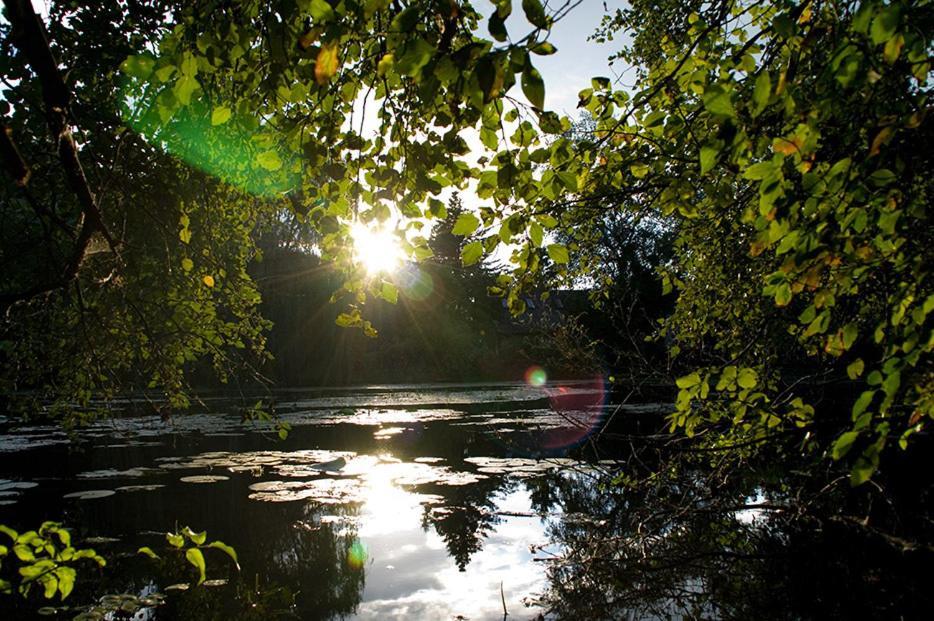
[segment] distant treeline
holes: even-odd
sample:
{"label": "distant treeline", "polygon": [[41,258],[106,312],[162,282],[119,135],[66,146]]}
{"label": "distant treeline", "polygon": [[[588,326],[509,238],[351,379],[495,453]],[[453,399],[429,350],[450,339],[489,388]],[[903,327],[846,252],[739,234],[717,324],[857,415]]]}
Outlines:
{"label": "distant treeline", "polygon": [[599,297],[583,283],[575,289],[529,292],[526,297],[526,313],[513,317],[501,298],[488,294],[497,277],[496,268],[483,263],[463,268],[459,252],[469,240],[449,232],[463,208],[457,196],[449,203],[447,217],[434,227],[429,242],[435,255],[426,263],[405,266],[392,276],[400,291],[397,304],[370,297],[364,311],[380,334],[373,339],[358,329],[343,328],[334,323],[342,307],[329,301],[342,282],[339,274],[313,254],[294,246],[277,245],[274,238],[264,240],[263,258],[250,267],[262,297],[261,315],[272,322],[267,345],[272,358],[261,371],[277,386],[315,386],[426,381],[520,380],[529,366],[541,365],[551,377],[592,377],[595,373],[643,377],[654,370],[664,372],[664,343],[651,339],[658,329],[657,319],[671,310],[669,296],[664,296],[653,264],[658,256],[647,257],[635,248],[617,248],[614,270],[619,278],[613,290],[601,289]]}

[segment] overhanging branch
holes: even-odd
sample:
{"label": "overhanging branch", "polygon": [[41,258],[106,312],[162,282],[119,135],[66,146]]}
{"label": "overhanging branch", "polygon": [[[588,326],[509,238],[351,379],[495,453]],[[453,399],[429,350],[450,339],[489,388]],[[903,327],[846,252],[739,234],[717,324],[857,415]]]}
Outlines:
{"label": "overhanging branch", "polygon": [[17,292],[0,294],[0,304],[7,305],[65,287],[76,278],[86,258],[89,245],[95,233],[100,234],[106,241],[112,252],[117,255],[117,244],[106,227],[99,206],[86,178],[68,122],[68,112],[70,95],[53,56],[41,21],[28,0],[4,0],[8,18],[12,27],[12,38],[15,46],[21,51],[40,82],[46,120],[68,183],[78,199],[81,211],[77,226],[78,232],[72,254],[58,279]]}

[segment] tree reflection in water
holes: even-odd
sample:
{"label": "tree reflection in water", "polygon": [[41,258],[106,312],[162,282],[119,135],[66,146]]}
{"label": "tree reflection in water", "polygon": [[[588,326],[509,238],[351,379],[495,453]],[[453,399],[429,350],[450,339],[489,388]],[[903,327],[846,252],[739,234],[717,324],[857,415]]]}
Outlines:
{"label": "tree reflection in water", "polygon": [[[874,485],[851,489],[843,471],[796,468],[794,453],[757,455],[719,453],[692,441],[688,449],[643,445],[615,472],[555,472],[527,483],[536,509],[550,520],[549,535],[564,552],[548,561],[549,585],[539,600],[560,619],[731,619],[926,618],[934,606],[930,587],[934,573],[931,470],[922,450],[900,456]],[[924,493],[901,494],[901,488]]]}
{"label": "tree reflection in water", "polygon": [[504,477],[490,477],[469,485],[451,487],[445,494],[443,504],[432,506],[425,505],[421,526],[425,529],[432,527],[444,541],[449,553],[460,571],[464,571],[473,555],[482,549],[483,541],[501,520],[496,512],[497,506],[496,496],[501,493],[507,493],[515,488],[515,484]]}

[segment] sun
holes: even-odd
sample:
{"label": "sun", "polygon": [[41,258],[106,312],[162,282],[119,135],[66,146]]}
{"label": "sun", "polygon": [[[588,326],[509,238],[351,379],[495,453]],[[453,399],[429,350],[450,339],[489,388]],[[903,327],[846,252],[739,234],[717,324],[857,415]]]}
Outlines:
{"label": "sun", "polygon": [[393,232],[378,225],[369,225],[359,222],[352,225],[351,232],[353,243],[355,260],[371,275],[392,273],[399,268],[403,261],[404,256],[397,237]]}

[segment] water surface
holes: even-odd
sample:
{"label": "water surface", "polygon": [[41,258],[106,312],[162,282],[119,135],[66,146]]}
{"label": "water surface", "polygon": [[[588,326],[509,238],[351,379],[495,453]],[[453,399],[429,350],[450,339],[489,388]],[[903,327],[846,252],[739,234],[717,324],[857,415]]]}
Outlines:
{"label": "water surface", "polygon": [[[165,605],[138,611],[137,618],[224,618],[261,611],[265,618],[352,619],[501,619],[505,608],[512,619],[540,618],[536,598],[546,586],[546,560],[559,551],[549,543],[548,528],[561,514],[535,498],[544,477],[597,477],[611,465],[586,439],[604,420],[604,393],[599,381],[536,388],[520,384],[488,386],[452,385],[376,387],[362,389],[282,393],[276,398],[276,413],[293,427],[286,441],[279,441],[270,426],[243,422],[237,406],[218,400],[208,404],[216,413],[192,414],[165,421],[157,416],[116,416],[69,435],[57,427],[4,422],[0,450],[0,522],[24,530],[50,519],[67,523],[77,544],[91,545],[112,562],[100,577],[89,567],[62,613],[67,617],[105,593],[166,594]],[[164,534],[185,524],[236,547],[242,571],[216,550],[206,551],[210,586],[194,587],[195,570],[179,559],[155,562],[134,553],[142,545],[167,551]]]}

